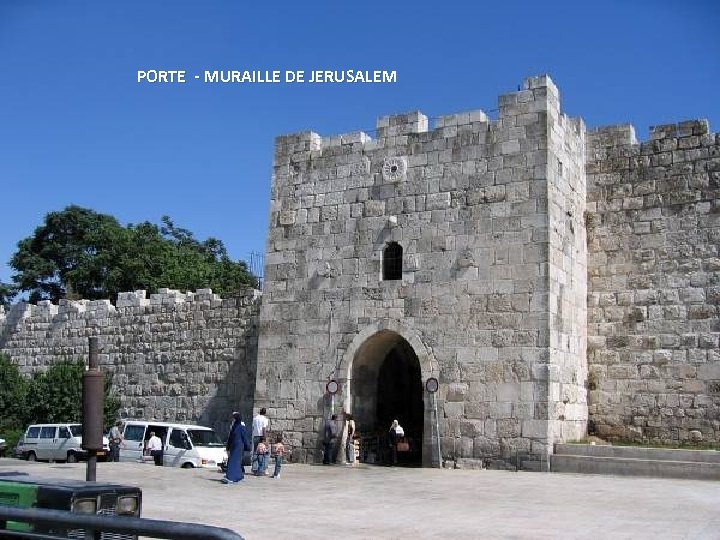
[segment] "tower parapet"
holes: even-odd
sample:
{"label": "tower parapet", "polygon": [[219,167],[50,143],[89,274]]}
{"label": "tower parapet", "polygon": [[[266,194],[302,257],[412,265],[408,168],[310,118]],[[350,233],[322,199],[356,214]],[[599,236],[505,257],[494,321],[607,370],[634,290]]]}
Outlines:
{"label": "tower parapet", "polygon": [[[584,245],[581,241],[585,186],[583,123],[561,114],[558,90],[548,76],[528,78],[520,90],[499,97],[499,118],[492,120],[481,109],[440,116],[432,127],[427,116],[419,111],[379,118],[375,138],[352,134],[316,138],[313,148],[297,142],[307,134],[279,138],[275,159],[258,358],[257,406],[267,407],[289,436],[294,458],[305,462],[316,455],[317,428],[322,421],[323,390],[329,376],[356,382],[355,390],[335,398],[355,402],[358,421],[370,431],[386,429],[372,411],[382,398],[376,395],[383,360],[393,347],[408,360],[412,346],[424,371],[434,364],[419,358],[432,349],[449,381],[439,389],[444,438],[440,443],[471,465],[486,456],[501,459],[510,448],[535,455],[548,453],[554,441],[582,435],[586,421],[583,381],[585,353],[579,325],[584,319]],[[425,464],[436,458],[437,441],[422,440]],[[423,410],[415,410],[411,430],[422,435]],[[546,371],[549,363],[557,378],[536,379],[533,374]],[[421,381],[397,380],[398,387],[421,388]],[[366,335],[367,343],[351,343],[375,327],[381,336]],[[560,321],[563,331],[550,335],[550,321]],[[404,331],[382,333],[402,319]],[[439,376],[436,372],[423,371],[423,377]]]}

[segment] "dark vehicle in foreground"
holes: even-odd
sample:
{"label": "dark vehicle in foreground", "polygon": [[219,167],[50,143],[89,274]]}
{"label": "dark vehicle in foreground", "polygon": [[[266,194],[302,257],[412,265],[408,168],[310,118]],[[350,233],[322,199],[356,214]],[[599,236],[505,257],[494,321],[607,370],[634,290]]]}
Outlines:
{"label": "dark vehicle in foreground", "polygon": [[[109,483],[80,481],[76,480],[45,480],[21,474],[0,474],[0,505],[29,509],[33,508],[63,510],[79,514],[124,516],[139,517],[141,513],[142,493],[140,488]],[[42,525],[32,525],[22,522],[0,522],[0,530],[31,532],[41,534],[65,535],[70,538],[85,538],[85,531],[81,529],[70,529],[56,526]],[[98,538],[120,540],[136,540],[138,535],[126,534],[103,534]]]}

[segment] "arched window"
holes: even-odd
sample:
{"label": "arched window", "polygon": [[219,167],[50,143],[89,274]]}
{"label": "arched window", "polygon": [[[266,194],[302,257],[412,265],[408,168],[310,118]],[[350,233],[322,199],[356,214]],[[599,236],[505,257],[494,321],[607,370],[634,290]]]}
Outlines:
{"label": "arched window", "polygon": [[386,245],[383,254],[383,280],[402,280],[402,264],[403,250],[402,246],[395,242],[391,242]]}

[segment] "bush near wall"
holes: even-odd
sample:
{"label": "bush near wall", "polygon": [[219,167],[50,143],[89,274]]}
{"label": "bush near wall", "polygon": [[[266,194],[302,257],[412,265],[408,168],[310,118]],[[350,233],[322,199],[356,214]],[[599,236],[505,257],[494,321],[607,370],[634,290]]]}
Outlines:
{"label": "bush near wall", "polygon": [[[6,438],[8,448],[13,448],[27,425],[32,423],[81,422],[82,416],[82,377],[86,364],[81,360],[63,360],[51,366],[44,372],[36,372],[30,377],[24,376],[8,356],[0,355],[0,438]],[[120,404],[119,400],[111,394],[110,381],[106,379],[104,397],[104,425],[110,425],[117,416]]]}

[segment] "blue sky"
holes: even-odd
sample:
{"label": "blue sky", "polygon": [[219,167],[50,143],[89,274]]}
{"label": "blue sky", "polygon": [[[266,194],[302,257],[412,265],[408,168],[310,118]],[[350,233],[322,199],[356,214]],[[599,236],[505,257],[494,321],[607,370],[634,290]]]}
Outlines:
{"label": "blue sky", "polygon": [[[430,117],[473,109],[495,109],[498,95],[515,90],[527,76],[548,72],[559,87],[564,111],[583,118],[590,127],[631,121],[643,140],[650,125],[707,117],[714,132],[720,128],[720,3],[713,0],[449,2],[362,1],[268,2],[176,0],[172,2],[125,0],[121,2],[0,0],[0,280],[8,281],[12,272],[7,264],[19,240],[32,234],[47,212],[76,204],[116,216],[122,223],[160,220],[165,213],[203,239],[211,235],[223,240],[233,258],[246,258],[251,251],[264,251],[274,136],[311,129],[323,135],[374,129],[377,116],[419,109]],[[193,74],[208,69],[396,69],[399,82],[388,85],[140,85],[135,72],[144,69],[184,69]]]}

